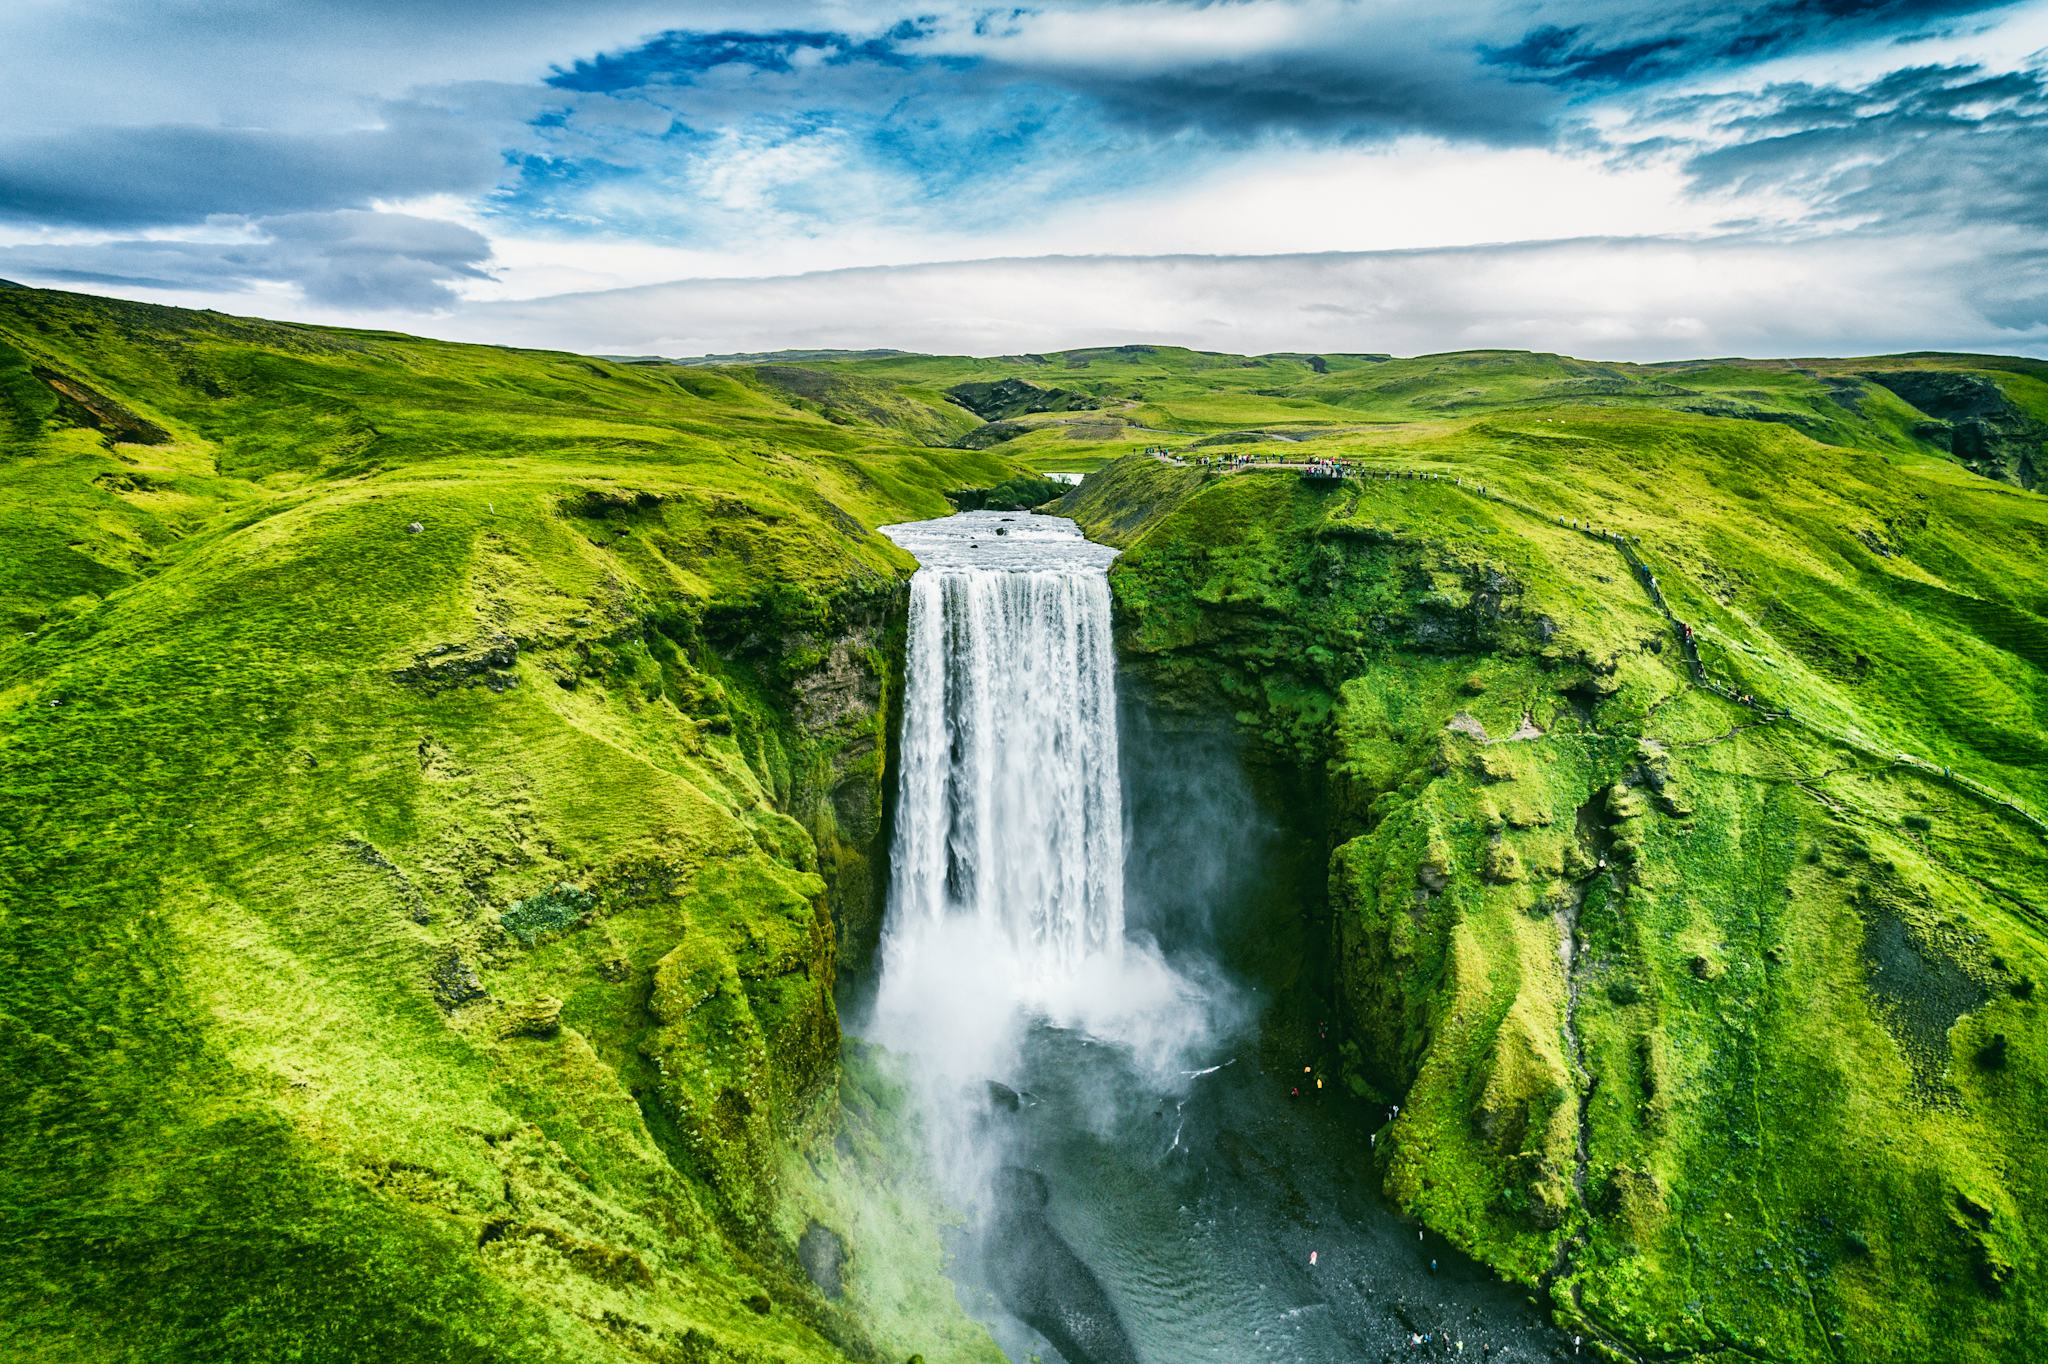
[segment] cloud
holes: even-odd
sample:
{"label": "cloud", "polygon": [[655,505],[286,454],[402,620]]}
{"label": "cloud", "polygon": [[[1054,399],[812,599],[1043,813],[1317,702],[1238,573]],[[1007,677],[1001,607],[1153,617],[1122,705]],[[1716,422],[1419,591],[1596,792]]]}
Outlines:
{"label": "cloud", "polygon": [[125,228],[195,222],[214,215],[256,215],[361,207],[377,199],[399,199],[445,191],[474,194],[490,187],[502,167],[500,156],[482,131],[446,110],[397,104],[379,127],[326,133],[284,133],[265,130],[172,125],[137,128],[98,126],[0,141],[0,218],[39,223]]}
{"label": "cloud", "polygon": [[[1838,47],[1879,37],[1898,38],[1942,30],[2015,4],[2018,0],[1770,0],[1762,5],[1630,7],[1617,11],[1587,5],[1588,16],[1575,22],[1547,22],[1531,28],[1510,45],[1482,47],[1486,61],[1543,82],[1564,86],[1632,86],[1761,60],[1816,47]],[[1581,6],[1553,8],[1568,13]]]}
{"label": "cloud", "polygon": [[[1271,327],[1315,331],[1385,295],[1384,325],[1417,340],[1478,326],[1654,349],[1693,334],[1774,345],[1814,321],[1739,323],[1697,285],[1717,243],[1789,289],[1796,262],[1945,308],[1940,327],[2029,344],[2043,308],[2040,229],[2048,224],[2048,147],[2042,146],[2044,9],[1985,0],[1676,0],[1659,8],[1619,0],[1127,0],[937,0],[880,10],[833,0],[700,0],[681,29],[663,1],[346,0],[301,11],[252,0],[21,0],[0,10],[0,47],[42,54],[0,89],[0,242],[7,273],[141,291],[258,292],[314,310],[445,310],[462,298],[656,274],[604,265],[636,252],[686,277],[1106,250],[1142,254],[1104,274],[1069,263],[964,266],[955,303],[914,271],[742,286],[703,280],[672,286],[698,323],[670,327],[623,294],[615,318],[565,301],[533,308],[580,338],[612,329],[713,348],[817,338],[840,301],[873,332],[899,297],[930,335],[995,336],[983,312],[1050,335],[1065,325],[983,285],[1001,276],[1072,308],[1080,330],[1119,325],[1077,281],[1094,280],[1134,323],[1226,339],[1261,333],[1255,307],[1218,294],[1201,317],[1155,282],[1313,291],[1301,261],[1317,260],[1341,301],[1276,312]],[[1607,254],[1672,272],[1668,308],[1608,300],[1599,269],[1574,274],[1584,255],[1358,254],[1363,249],[1588,234],[1653,238],[1651,255]],[[1457,271],[1513,259],[1578,281],[1585,306],[1513,277],[1494,280],[1502,309],[1487,312],[1455,290]],[[1834,307],[1878,335],[1892,315],[1828,280],[1800,308]],[[1923,289],[1902,260],[1877,268],[1872,241],[1933,261]],[[741,297],[765,308],[758,318],[719,311]]]}
{"label": "cloud", "polygon": [[788,74],[822,65],[861,62],[905,69],[915,63],[899,45],[923,32],[918,24],[904,19],[879,35],[863,38],[840,32],[784,29],[759,32],[740,30],[678,30],[664,33],[623,52],[601,54],[556,71],[546,83],[558,89],[588,92],[611,92],[639,89],[652,85],[689,83],[701,74],[723,67],[741,67],[767,73]]}
{"label": "cloud", "polygon": [[[674,0],[327,0],[316,5],[261,0],[11,0],[0,8],[0,50],[34,57],[11,62],[0,88],[0,127],[46,132],[98,122],[248,126],[309,131],[419,90],[484,81],[536,85],[565,54],[618,49],[675,22]],[[691,0],[693,20],[713,26],[757,18],[761,6],[725,0]],[[782,3],[781,12],[800,14],[805,6]]]}
{"label": "cloud", "polygon": [[[1141,341],[1254,353],[1282,350],[1423,352],[1514,345],[1604,358],[1661,359],[1720,354],[1795,355],[1920,348],[2041,349],[2048,344],[2048,320],[1989,301],[2015,294],[2010,282],[1987,275],[1985,242],[1868,236],[1785,243],[1754,241],[1595,240],[1450,250],[1269,256],[1064,257],[951,263],[742,280],[701,280],[519,302],[473,305],[433,328],[438,335],[610,353],[687,355],[808,347],[893,347],[926,352],[992,354]],[[2031,265],[2036,299],[2048,274]]]}
{"label": "cloud", "polygon": [[[1065,214],[1076,200],[1139,200],[1165,185],[1311,148],[1374,148],[1425,137],[1471,149],[1600,148],[1593,108],[1653,99],[1648,87],[1722,77],[1760,59],[1980,23],[2007,0],[1775,0],[1731,7],[1688,0],[1652,11],[1621,0],[1546,5],[1546,22],[1530,27],[1526,6],[1507,0],[1382,0],[1132,0],[1126,3],[1043,3],[1004,9],[935,6],[910,20],[883,13],[864,27],[738,27],[673,30],[559,67],[548,81],[559,102],[531,129],[535,150],[492,204],[503,221],[644,233],[702,248],[882,226],[989,230]],[[765,181],[776,182],[735,212],[730,186]]]}
{"label": "cloud", "polygon": [[338,308],[427,312],[454,306],[456,282],[485,279],[491,248],[484,236],[460,224],[399,213],[343,210],[262,218],[244,228],[206,238],[134,238],[84,242],[31,243],[0,247],[0,274],[31,281],[85,284],[146,291],[243,291],[266,284],[290,284],[309,302]]}
{"label": "cloud", "polygon": [[1856,89],[1791,84],[1706,103],[1696,110],[1708,118],[1707,148],[1686,158],[1685,167],[1701,190],[1741,193],[1767,191],[1797,194],[1815,220],[1893,226],[2012,226],[2038,231],[2048,227],[2048,73],[2039,69],[1989,73],[1974,65],[1903,70]]}

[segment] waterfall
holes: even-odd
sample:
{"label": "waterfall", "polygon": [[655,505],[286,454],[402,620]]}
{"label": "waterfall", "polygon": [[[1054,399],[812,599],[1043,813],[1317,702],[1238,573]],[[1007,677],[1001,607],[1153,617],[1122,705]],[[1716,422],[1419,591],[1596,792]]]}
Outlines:
{"label": "waterfall", "polygon": [[1100,566],[1085,564],[1044,568],[924,567],[912,583],[892,928],[967,914],[1002,929],[1028,970],[1068,972],[1084,957],[1120,950],[1123,936],[1123,838],[1108,587]]}
{"label": "waterfall", "polygon": [[1113,552],[1084,540],[1069,522],[984,513],[887,529],[921,560],[912,582],[892,895],[886,922],[885,973],[895,949],[962,917],[1004,940],[1017,973],[1044,986],[1071,975],[1090,958],[1122,953],[1124,854],[1108,568]]}
{"label": "waterfall", "polygon": [[1121,1031],[1112,1015],[1157,997],[1157,989],[1125,976],[1144,965],[1125,943],[1125,854],[1108,569],[1116,551],[1087,541],[1070,520],[984,511],[883,529],[920,561],[912,581],[891,887],[885,918],[874,1032],[891,1047],[915,1057],[930,1078],[974,1084],[1004,1074],[1027,1022],[1033,1017],[1108,1035]]}
{"label": "waterfall", "polygon": [[879,984],[866,1032],[906,1061],[917,1084],[937,1167],[963,1201],[975,1201],[1001,1160],[980,1120],[990,1082],[1024,1084],[1030,1043],[1046,1029],[1112,1049],[1138,1072],[1168,1074],[1207,1031],[1203,1001],[1148,940],[1127,939],[1124,894],[1126,856],[1108,570],[1116,551],[1087,541],[1070,520],[980,511],[882,529],[920,561],[911,588],[891,886],[884,923]]}
{"label": "waterfall", "polygon": [[[1216,870],[1236,857],[1276,869],[1234,760],[1186,757],[1141,728],[1120,753],[1108,570],[1116,555],[1061,518],[980,511],[882,529],[920,563],[911,583],[890,886],[873,1008],[857,1023],[901,1091],[921,1137],[920,1167],[956,1219],[944,1242],[949,1271],[1012,1361],[1058,1355],[1079,1364],[1196,1360],[1329,1362],[1371,1357],[1416,1337],[1412,1323],[1446,1292],[1410,1231],[1375,1214],[1353,1130],[1311,1098],[1284,1099],[1319,1053],[1304,1020],[1275,1073],[1244,1045],[1257,1021],[1256,1003],[1211,956],[1211,896],[1231,892]],[[1126,847],[1125,777],[1160,823],[1137,826]],[[1126,874],[1137,929],[1126,926]],[[1383,1305],[1385,1284],[1406,1285]]]}

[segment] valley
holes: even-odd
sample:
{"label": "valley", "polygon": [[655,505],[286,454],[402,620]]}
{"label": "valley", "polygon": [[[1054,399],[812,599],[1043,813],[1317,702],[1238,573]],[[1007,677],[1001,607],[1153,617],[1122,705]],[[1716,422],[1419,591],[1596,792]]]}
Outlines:
{"label": "valley", "polygon": [[[991,1360],[1062,1348],[971,1264],[975,1191],[1001,1187],[1094,1262],[1135,1358],[1249,1357],[1226,1321],[1322,1302],[1266,1339],[1279,1359],[1441,1339],[1418,1305],[1440,1284],[1524,1357],[1820,1361],[2015,1360],[2040,1333],[2048,1126],[2048,499],[2048,363],[1964,354],[1622,366],[1526,352],[1231,356],[1146,345],[984,358],[818,352],[677,363],[468,346],[6,287],[0,297],[0,968],[0,1343],[31,1359]],[[1074,776],[1118,859],[1050,820],[982,899],[941,855],[931,905],[1022,906],[1076,867],[1110,878],[1050,899],[1087,945],[1200,984],[1205,1049],[1146,1079],[1144,1031],[1028,993],[1022,1048],[966,1077],[1044,1186],[948,1183],[915,1028],[887,1026],[891,916],[900,912],[919,555],[881,530],[967,512],[1021,542],[1037,508],[1095,542],[1082,677],[1094,744],[1121,742],[1121,775]],[[1076,1119],[1100,1085],[1144,1098],[1144,1133],[1190,1102],[1196,1124],[1164,1144]],[[1029,794],[1082,737],[1048,723],[999,788]],[[1350,1278],[1309,1290],[1308,1250]],[[1027,803],[991,821],[1009,839],[1039,816]],[[1150,1192],[1181,1190],[1199,1233]]]}

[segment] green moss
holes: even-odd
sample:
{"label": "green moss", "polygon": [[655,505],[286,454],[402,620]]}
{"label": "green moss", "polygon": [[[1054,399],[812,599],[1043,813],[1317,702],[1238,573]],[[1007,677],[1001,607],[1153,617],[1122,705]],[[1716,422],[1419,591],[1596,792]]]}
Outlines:
{"label": "green moss", "polygon": [[[1595,1341],[1795,1360],[2002,1359],[2039,1334],[2047,1043],[2038,1005],[2048,774],[2048,503],[1969,471],[1882,374],[1927,370],[1986,380],[2026,413],[2048,412],[2041,364],[1977,356],[1627,367],[1530,354],[1233,357],[1147,346],[998,359],[885,355],[729,366],[627,365],[7,289],[0,300],[0,1340],[30,1359],[993,1359],[951,1292],[932,1196],[888,1152],[913,1144],[881,1062],[839,1065],[837,973],[875,934],[881,804],[907,559],[871,527],[946,512],[948,490],[1002,486],[1031,468],[1100,470],[1063,505],[1126,553],[1113,578],[1129,653],[1167,703],[1235,714],[1268,760],[1297,770],[1332,843],[1327,893],[1349,1089],[1403,1105],[1379,1152],[1395,1195],[1504,1273],[1540,1286]],[[1186,454],[1337,455],[1392,477],[1324,483],[1127,458],[1165,439]],[[977,427],[945,390],[1014,377],[1067,395],[1061,409]],[[796,1250],[814,1222],[846,1249],[842,1299],[814,1286]],[[1725,695],[1696,688],[1646,572]]]}
{"label": "green moss", "polygon": [[[806,816],[879,782],[879,717],[859,678],[879,667],[861,622],[896,598],[909,563],[870,526],[947,510],[942,490],[1003,475],[988,456],[901,445],[890,431],[834,425],[750,379],[262,323],[28,290],[0,302],[0,619],[0,915],[0,1137],[0,1319],[11,1356],[58,1359],[844,1359],[859,1335],[804,1278],[780,1233],[785,1152],[835,1129],[834,908]],[[35,367],[63,372],[172,436],[162,445],[119,444],[69,418]]]}
{"label": "green moss", "polygon": [[[2028,998],[1989,987],[2038,972],[2044,862],[2037,828],[1984,791],[2039,809],[2044,793],[2020,712],[2040,713],[2048,681],[2024,637],[1929,627],[1922,600],[2021,601],[2048,582],[2046,503],[1973,485],[1872,430],[1863,449],[1822,446],[1781,424],[1627,413],[1605,396],[1521,421],[1420,422],[1352,436],[1367,465],[1402,475],[1317,487],[1280,472],[1221,475],[1129,459],[1090,481],[1064,505],[1126,551],[1112,575],[1131,662],[1177,704],[1233,712],[1275,761],[1304,766],[1329,792],[1331,941],[1357,1088],[1398,1098],[1401,1117],[1376,1149],[1394,1198],[1505,1274],[1546,1288],[1573,1328],[1631,1351],[1690,1350],[1798,1360],[2000,1359],[2043,1329],[2044,1304],[2024,1285],[2048,1202],[2028,1154],[2048,1135],[2048,1110],[2006,1070],[2048,1056],[2048,1031]],[[1701,636],[1710,680],[1793,712],[1776,724],[1693,684],[1667,621],[1618,547],[1571,526],[1593,519],[1640,534],[1664,596]],[[1881,570],[1824,529],[1861,516],[1920,528]],[[1962,790],[1921,757],[1971,765],[1984,785]],[[1877,679],[1900,665],[1931,669],[1907,695]],[[1777,495],[1728,501],[1728,487],[1752,476]],[[1743,601],[1799,602],[1787,611],[1744,611]]]}

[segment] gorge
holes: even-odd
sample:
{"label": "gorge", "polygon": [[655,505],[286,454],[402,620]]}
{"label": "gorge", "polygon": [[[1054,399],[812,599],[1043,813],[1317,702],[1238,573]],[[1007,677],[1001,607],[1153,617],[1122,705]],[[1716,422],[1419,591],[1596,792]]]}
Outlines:
{"label": "gorge", "polygon": [[[1062,518],[975,512],[882,530],[920,560],[911,584],[892,894],[871,1034],[912,1066],[943,1187],[971,1214],[966,1288],[986,1290],[1005,1310],[994,1323],[1014,1359],[1054,1347],[1069,1364],[1154,1360],[1338,1361],[1389,1356],[1417,1342],[1500,1360],[1549,1358],[1551,1344],[1532,1310],[1446,1246],[1416,1235],[1322,1144],[1362,1116],[1325,1107],[1326,1049],[1269,1020],[1210,926],[1233,907],[1201,899],[1229,891],[1175,863],[1157,834],[1127,841],[1124,791],[1174,826],[1183,857],[1222,841],[1238,883],[1260,878],[1260,832],[1246,827],[1250,790],[1230,758],[1166,763],[1159,739],[1122,761],[1106,551]],[[1126,927],[1126,876],[1158,910],[1142,935]],[[1289,1049],[1311,1065],[1268,1064]]]}
{"label": "gorge", "polygon": [[[1329,1359],[1435,1353],[1610,1359],[2005,1361],[2038,1335],[2044,1071],[2048,513],[2018,453],[1966,460],[1911,399],[1956,390],[2048,413],[2042,365],[1975,355],[1627,366],[1532,354],[1225,356],[1146,345],[988,359],[878,354],[684,365],[472,347],[12,288],[0,291],[0,914],[0,1345],[25,1358],[683,1361]],[[1064,399],[985,423],[945,393],[1016,378]]]}

